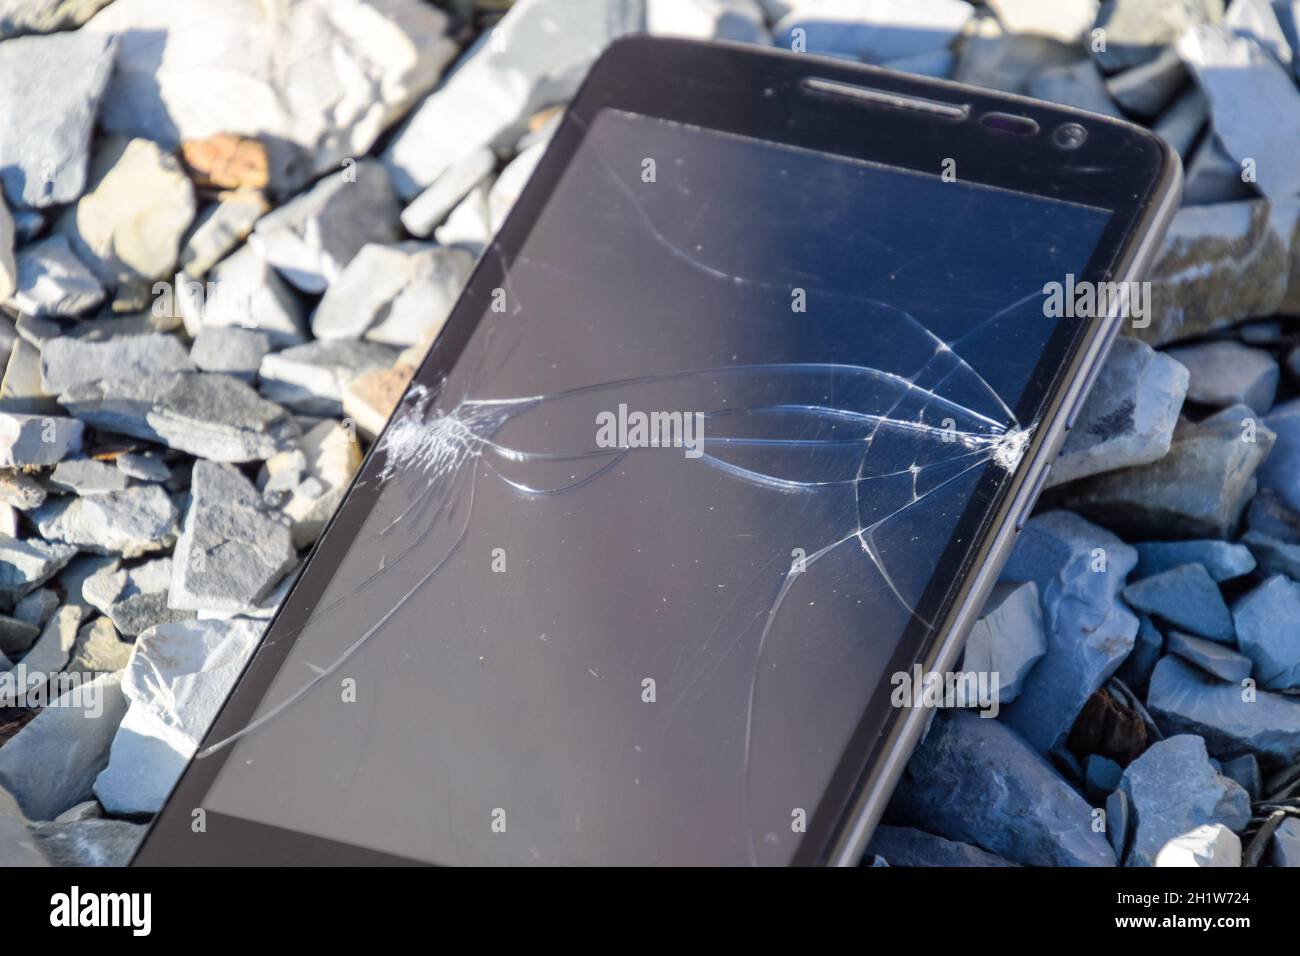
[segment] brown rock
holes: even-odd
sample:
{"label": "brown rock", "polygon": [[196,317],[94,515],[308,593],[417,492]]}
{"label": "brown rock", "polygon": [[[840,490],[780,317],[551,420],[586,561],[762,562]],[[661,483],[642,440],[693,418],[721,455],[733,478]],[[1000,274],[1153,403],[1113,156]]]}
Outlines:
{"label": "brown rock", "polygon": [[364,373],[349,383],[344,389],[343,398],[344,414],[355,422],[358,428],[368,435],[375,436],[382,431],[415,372],[414,366],[401,362],[390,368],[376,369]]}
{"label": "brown rock", "polygon": [[220,133],[202,140],[188,140],[182,143],[182,152],[185,163],[196,185],[201,188],[214,189],[264,188],[268,182],[268,160],[265,146],[259,140],[231,133]]}

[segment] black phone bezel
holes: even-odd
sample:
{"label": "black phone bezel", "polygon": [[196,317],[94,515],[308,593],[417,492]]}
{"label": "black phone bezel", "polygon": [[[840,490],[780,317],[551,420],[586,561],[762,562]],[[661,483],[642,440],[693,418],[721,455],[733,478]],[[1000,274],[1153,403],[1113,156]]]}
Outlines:
{"label": "black phone bezel", "polygon": [[[951,160],[961,180],[1113,211],[1081,279],[1110,282],[1126,275],[1141,237],[1155,226],[1158,206],[1177,178],[1177,158],[1155,135],[1133,124],[1041,102],[836,60],[755,47],[633,35],[614,42],[590,71],[523,193],[497,235],[496,252],[482,256],[462,296],[417,374],[416,381],[434,385],[455,365],[504,276],[504,265],[520,247],[596,114],[611,108],[935,175]],[[207,810],[203,833],[194,833],[192,817],[232,750],[228,748],[206,758],[190,761],[135,856],[137,865],[412,865],[420,861]],[[250,720],[374,503],[384,456],[377,441],[293,588],[206,736],[205,745],[234,734]],[[931,657],[979,561],[988,559],[993,532],[1014,515],[1029,469],[1021,468],[1009,482],[991,473],[993,505],[962,515],[954,539],[980,541],[962,554],[949,547],[920,609],[939,625],[929,632],[917,622],[904,634],[887,674]],[[900,713],[889,714],[887,692],[874,695],[793,860],[795,864],[825,863]],[[1015,414],[1022,421],[1065,416],[1065,384],[1083,371],[1080,364],[1091,340],[1108,333],[1102,317],[1061,326],[1040,360]],[[812,77],[960,108],[961,118],[871,99],[830,95],[805,84]],[[986,113],[1009,113],[1034,120],[1039,133],[1025,136],[979,122]],[[1054,144],[1051,131],[1069,121],[1082,124],[1089,133],[1085,144],[1067,151]],[[1048,429],[1039,426],[1025,460],[1042,453]]]}

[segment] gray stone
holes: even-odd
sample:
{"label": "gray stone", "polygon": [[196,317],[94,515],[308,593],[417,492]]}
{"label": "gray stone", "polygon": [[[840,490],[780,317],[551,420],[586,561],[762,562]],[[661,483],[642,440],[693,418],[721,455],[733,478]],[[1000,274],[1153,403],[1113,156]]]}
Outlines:
{"label": "gray stone", "polygon": [[1242,323],[1234,330],[1239,339],[1247,345],[1274,346],[1284,344],[1285,336],[1281,319],[1265,319]]}
{"label": "gray stone", "polygon": [[[83,609],[75,604],[68,604],[58,609],[45,626],[40,636],[21,662],[28,673],[34,675],[44,675],[45,679],[65,669],[70,659],[83,616]],[[44,686],[43,679],[40,686]]]}
{"label": "gray stone", "polygon": [[71,414],[93,426],[149,440],[211,460],[233,462],[264,460],[287,446],[297,434],[297,426],[284,408],[260,398],[249,385],[226,375],[205,373],[168,373],[145,379],[115,379],[77,385],[60,396],[60,402]]}
{"label": "gray stone", "polygon": [[915,828],[879,825],[874,832],[866,853],[884,858],[891,866],[922,867],[956,866],[961,867],[1006,867],[1015,865],[1000,857],[969,844],[949,840]]}
{"label": "gray stone", "polygon": [[1203,567],[1215,582],[1222,582],[1247,574],[1256,568],[1256,559],[1246,545],[1211,539],[1204,540],[1139,542],[1134,545],[1138,553],[1138,562],[1132,576],[1139,579],[1162,573],[1182,565],[1195,563]]}
{"label": "gray stone", "polygon": [[[40,633],[41,626],[7,615],[0,615],[0,658],[22,653],[28,649]],[[6,669],[8,663],[0,662],[0,671]]]}
{"label": "gray stone", "polygon": [[1201,564],[1186,564],[1143,579],[1124,587],[1122,594],[1131,606],[1193,634],[1223,643],[1230,643],[1233,638],[1233,619],[1214,580]]}
{"label": "gray stone", "polygon": [[1081,60],[1074,64],[1056,67],[1046,70],[1030,82],[1029,91],[1034,97],[1105,115],[1123,118],[1122,114],[1111,99],[1106,84],[1096,66],[1091,60]]}
{"label": "gray stone", "polygon": [[227,374],[251,382],[256,376],[262,360],[271,348],[270,336],[263,332],[234,326],[208,326],[201,329],[195,338],[190,353],[190,359],[200,370]]}
{"label": "gray stone", "polygon": [[1258,477],[1259,488],[1273,492],[1280,501],[1293,511],[1300,511],[1300,399],[1293,399],[1279,405],[1263,418],[1263,423],[1277,436],[1272,452],[1259,468]]}
{"label": "gray stone", "polygon": [[390,246],[370,244],[362,248],[325,293],[312,319],[312,332],[318,339],[353,339],[362,337],[390,345],[408,346],[416,343],[431,329],[436,335],[453,308],[475,261],[465,250],[444,248],[420,242],[405,242]]}
{"label": "gray stone", "polygon": [[381,133],[433,85],[457,46],[446,36],[448,17],[431,5],[411,0],[301,0],[283,7],[254,0],[224,0],[218,7],[205,0],[117,0],[94,17],[80,32],[117,35],[121,51],[104,104],[101,124],[110,132],[151,139],[174,151],[181,142],[206,139],[222,132],[260,137],[269,147],[271,185],[281,195],[314,174],[337,168],[348,158],[364,156]]}
{"label": "gray stone", "polygon": [[1266,765],[1287,765],[1300,759],[1300,702],[1286,696],[1221,682],[1192,668],[1176,657],[1167,656],[1158,663],[1152,676],[1146,705],[1165,733],[1191,733],[1201,736],[1212,754],[1222,760],[1253,752]]}
{"label": "gray stone", "polygon": [[57,220],[54,230],[66,236],[79,258],[89,266],[104,286],[118,289],[118,302],[133,308],[143,307],[151,281],[170,276],[175,268],[181,239],[195,213],[194,188],[176,158],[149,140],[109,137],[100,147],[92,164],[89,191]]}
{"label": "gray stone", "polygon": [[952,840],[976,845],[1011,862],[1040,866],[1113,866],[1115,859],[1104,835],[1091,830],[1091,808],[1026,741],[998,720],[982,718],[967,710],[937,715],[928,734],[909,761],[887,812],[887,822],[922,827]]}
{"label": "gray stone", "polygon": [[1230,155],[1238,162],[1252,165],[1258,189],[1266,196],[1281,198],[1300,194],[1300,173],[1294,168],[1294,144],[1300,140],[1300,95],[1292,75],[1250,38],[1232,35],[1224,29],[1203,24],[1190,30],[1177,40],[1177,50],[1210,100],[1215,130]]}
{"label": "gray stone", "polygon": [[80,458],[60,462],[46,479],[52,488],[83,496],[124,491],[130,486],[130,478],[111,463],[92,459]]}
{"label": "gray stone", "polygon": [[179,258],[179,265],[186,275],[200,279],[217,263],[241,245],[251,233],[255,223],[271,208],[261,192],[249,189],[238,189],[222,195],[219,201],[209,204],[200,211],[183,240]]}
{"label": "gray stone", "polygon": [[1279,379],[1278,363],[1268,351],[1249,347],[1233,341],[1218,341],[1169,349],[1166,353],[1188,369],[1190,377],[1186,395],[1188,400],[1217,407],[1243,404],[1262,414],[1272,406]]}
{"label": "gray stone", "polygon": [[1049,485],[1054,486],[1099,473],[1158,460],[1168,452],[1188,382],[1188,371],[1175,361],[1138,340],[1122,336],[1117,339],[1049,475]]}
{"label": "gray stone", "polygon": [[1262,794],[1263,783],[1258,761],[1253,754],[1245,754],[1239,757],[1223,761],[1221,772],[1227,777],[1237,782],[1247,793],[1252,802],[1259,800]]}
{"label": "gray stone", "polygon": [[1136,561],[1136,552],[1110,533],[1069,512],[1051,511],[1032,518],[1026,525],[1003,572],[1006,579],[1035,581],[1041,598],[1048,646],[1047,654],[1035,666],[1019,697],[1003,713],[1002,718],[1043,754],[1062,744],[1087,699],[1109,679],[1132,650],[1139,620],[1118,600],[1118,592]]}
{"label": "gray stone", "polygon": [[491,175],[496,166],[497,158],[495,151],[486,145],[461,156],[426,189],[421,192],[406,206],[401,215],[401,222],[413,236],[427,237],[475,187]]}
{"label": "gray stone", "polygon": [[114,460],[116,467],[123,473],[132,478],[143,481],[160,483],[168,481],[171,476],[171,470],[164,461],[159,458],[149,455],[130,453],[125,453],[117,456]]}
{"label": "gray stone", "polygon": [[352,340],[313,342],[266,355],[259,370],[261,394],[266,398],[303,414],[327,416],[341,416],[343,390],[349,381],[370,370],[391,367],[397,360],[398,350],[382,344]]}
{"label": "gray stone", "polygon": [[75,316],[90,310],[100,304],[105,296],[104,290],[92,271],[78,259],[64,235],[54,235],[23,248],[16,257],[17,278],[16,289],[9,302],[23,312],[38,316]]}
{"label": "gray stone", "polygon": [[1284,575],[1294,580],[1300,580],[1300,545],[1287,543],[1258,531],[1249,531],[1242,537],[1242,542],[1250,548],[1262,574],[1270,576],[1277,575]]}
{"label": "gray stone", "polygon": [[103,818],[102,809],[96,800],[90,799],[77,804],[57,816],[53,822],[58,823],[66,823]]}
{"label": "gray stone", "polygon": [[1176,50],[1172,48],[1166,48],[1153,60],[1115,75],[1105,82],[1111,97],[1128,113],[1148,121],[1153,120],[1163,112],[1187,80],[1188,74]]}
{"label": "gray stone", "polygon": [[64,542],[95,553],[133,557],[168,548],[175,539],[178,516],[177,509],[165,491],[158,485],[145,484],[124,490],[85,497],[54,499],[32,512],[32,517],[42,535],[49,540]]}
{"label": "gray stone", "polygon": [[1133,650],[1122,664],[1116,675],[1127,686],[1136,691],[1146,687],[1157,662],[1163,654],[1164,637],[1148,616],[1139,614],[1139,627]]}
{"label": "gray stone", "polygon": [[29,624],[39,629],[50,619],[60,602],[58,594],[51,588],[39,588],[26,595],[14,605],[13,617],[18,620]]}
{"label": "gray stone", "polygon": [[1086,792],[1090,800],[1099,803],[1104,803],[1107,796],[1117,788],[1123,771],[1119,764],[1107,757],[1097,754],[1090,754],[1086,760],[1084,780]]}
{"label": "gray stone", "polygon": [[259,220],[248,242],[293,285],[306,292],[319,293],[338,279],[343,269],[365,244],[392,242],[399,237],[400,208],[386,168],[377,161],[363,160],[352,167],[321,180],[309,190]]}
{"label": "gray stone", "polygon": [[1176,428],[1168,455],[1153,463],[1094,476],[1066,489],[1062,503],[1107,526],[1120,529],[1135,537],[1161,536],[1228,537],[1235,529],[1246,504],[1256,491],[1255,471],[1273,447],[1275,436],[1246,406],[1233,406],[1196,423],[1183,418]]}
{"label": "gray stone", "polygon": [[69,691],[45,708],[0,749],[0,784],[16,798],[26,816],[34,820],[51,820],[67,809],[91,796],[93,782],[107,762],[110,744],[127,709],[119,674],[104,674],[85,684]]}
{"label": "gray stone", "polygon": [[234,326],[266,333],[276,347],[301,343],[307,335],[303,307],[293,291],[252,247],[246,245],[218,264],[209,274],[205,284],[185,284],[180,306],[190,336],[197,337],[204,328]]}
{"label": "gray stone", "polygon": [[1224,867],[1239,868],[1242,864],[1242,848],[1240,838],[1223,824],[1205,824],[1197,827],[1168,841],[1157,853],[1154,864],[1158,867]]}
{"label": "gray stone", "polygon": [[490,177],[483,180],[469,192],[450,214],[442,225],[435,230],[435,238],[441,246],[462,249],[470,253],[477,259],[493,236],[491,224],[490,193],[492,182]]}
{"label": "gray stone", "polygon": [[51,465],[80,450],[84,426],[78,421],[66,417],[29,415],[0,412],[0,467],[17,467],[33,465]]}
{"label": "gray stone", "polygon": [[1246,526],[1249,530],[1289,544],[1300,544],[1300,516],[1284,505],[1275,493],[1268,489],[1263,489],[1258,492],[1251,502],[1246,515]]}
{"label": "gray stone", "polygon": [[[998,677],[997,691],[999,705],[1008,704],[1018,696],[1031,669],[1047,653],[1047,641],[1037,585],[1030,581],[1021,583],[1006,581],[998,584],[986,603],[981,616],[972,628],[966,642],[962,666],[962,671],[988,675],[996,673]],[[975,702],[962,699],[956,706],[975,706]],[[961,684],[958,691],[964,691],[966,684]]]}
{"label": "gray stone", "polygon": [[1225,148],[1216,133],[1211,129],[1196,148],[1185,166],[1183,202],[1187,206],[1230,203],[1254,198],[1258,195],[1252,187],[1243,180],[1243,169]]}
{"label": "gray stone", "polygon": [[[462,157],[485,146],[503,146],[514,142],[530,117],[542,107],[570,99],[597,56],[616,36],[643,28],[644,5],[638,0],[519,0],[461,60],[443,84],[425,100],[391,142],[384,156],[398,193],[408,200],[429,186]],[[537,36],[547,36],[547,43],[537,43]]]}
{"label": "gray stone", "polygon": [[1157,58],[1164,47],[1177,40],[1189,29],[1203,23],[1217,23],[1223,18],[1224,0],[1175,0],[1155,6],[1143,0],[1104,0],[1094,26],[1104,31],[1104,49],[1094,48],[1094,54],[1107,72],[1115,72],[1143,64]]}
{"label": "gray stone", "polygon": [[1235,35],[1252,39],[1280,64],[1289,68],[1292,64],[1293,52],[1283,27],[1269,0],[1231,0],[1222,24]]}
{"label": "gray stone", "polygon": [[14,105],[0,117],[0,182],[11,205],[42,207],[72,202],[85,188],[88,149],[99,103],[114,63],[115,45],[111,38],[80,31],[13,39],[0,45],[0,102]]}
{"label": "gray stone", "polygon": [[44,502],[47,492],[44,486],[25,473],[16,471],[0,472],[0,501],[22,511],[31,510]]}
{"label": "gray stone", "polygon": [[1168,650],[1217,678],[1232,683],[1238,683],[1250,677],[1253,665],[1251,659],[1234,651],[1220,643],[1189,635],[1176,631],[1171,631],[1168,638]]}
{"label": "gray stone", "polygon": [[240,619],[223,622],[180,621],[154,627],[140,636],[123,678],[123,691],[131,706],[114,739],[108,765],[94,782],[94,793],[109,814],[156,813],[226,698],[258,640],[264,624]]}
{"label": "gray stone", "polygon": [[[0,191],[0,301],[6,300],[16,291],[17,269],[14,254],[15,226],[13,218]],[[11,348],[12,343],[7,344],[5,351]]]}
{"label": "gray stone", "polygon": [[1300,867],[1300,818],[1291,817],[1282,821],[1275,831],[1270,843],[1268,859],[1269,865],[1276,867]]}
{"label": "gray stone", "polygon": [[108,378],[147,377],[169,372],[192,371],[196,368],[184,347],[175,336],[166,334],[121,335],[103,340],[63,337],[47,340],[41,347],[41,371],[43,389],[52,394],[59,394],[76,385]]}
{"label": "gray stone", "polygon": [[7,38],[29,34],[44,34],[79,27],[112,0],[0,0],[0,38]]}
{"label": "gray stone", "polygon": [[837,56],[877,63],[928,52],[948,46],[963,30],[973,14],[973,8],[963,0],[919,0],[904,7],[884,0],[851,0],[847,2],[812,0],[801,4],[774,26],[773,44],[788,50]]}
{"label": "gray stone", "polygon": [[976,18],[957,42],[957,61],[953,76],[956,81],[1017,94],[1027,94],[1030,83],[1045,70],[1078,62],[1082,54],[1077,46],[1042,36],[1004,32],[994,20]]}
{"label": "gray stone", "polygon": [[1238,647],[1255,665],[1255,676],[1260,686],[1267,690],[1283,690],[1300,689],[1300,584],[1280,574],[1269,578],[1234,604],[1232,613],[1237,630]]}
{"label": "gray stone", "polygon": [[174,609],[240,611],[261,602],[292,564],[296,558],[289,521],[284,516],[264,510],[256,490],[237,470],[200,460],[194,467],[190,503],[175,553],[168,605]]}
{"label": "gray stone", "polygon": [[1200,90],[1193,86],[1181,93],[1155,124],[1154,131],[1169,143],[1187,163],[1192,149],[1209,116],[1208,100]]}
{"label": "gray stone", "polygon": [[77,867],[90,866],[123,867],[129,863],[149,826],[123,820],[91,819],[74,822],[56,822],[36,824],[31,827],[37,845],[53,866]]}
{"label": "gray stone", "polygon": [[0,814],[0,865],[6,868],[29,867],[49,867],[49,863],[37,847],[35,837],[31,834],[29,826],[20,815],[8,815]]}
{"label": "gray stone", "polygon": [[295,451],[282,453],[266,462],[266,481],[261,483],[264,499],[268,490],[284,492],[284,499],[277,507],[292,521],[294,548],[304,548],[314,543],[343,497],[362,458],[361,448],[354,432],[332,420],[324,420],[308,431]]}
{"label": "gray stone", "polygon": [[12,603],[35,589],[57,573],[77,552],[76,548],[65,544],[48,542],[37,539],[21,540],[0,536],[0,601]]}
{"label": "gray stone", "polygon": [[132,648],[131,644],[122,640],[111,620],[105,617],[99,617],[82,625],[77,635],[66,670],[71,673],[110,673],[118,671],[125,667]]}
{"label": "gray stone", "polygon": [[1155,864],[1157,854],[1165,844],[1201,825],[1222,823],[1231,830],[1243,830],[1250,818],[1250,803],[1246,793],[1239,785],[1220,774],[1211,766],[1204,741],[1193,735],[1178,735],[1156,743],[1127,767],[1120,782],[1132,805],[1135,821],[1133,844],[1125,861],[1129,866],[1150,866]]}
{"label": "gray stone", "polygon": [[1151,344],[1163,344],[1229,326],[1243,319],[1274,314],[1286,295],[1292,236],[1295,225],[1294,210],[1262,200],[1184,207],[1175,215],[1159,255],[1150,271],[1152,316],[1148,325],[1135,329],[1134,334]]}
{"label": "gray stone", "polygon": [[1107,796],[1105,805],[1107,838],[1117,860],[1123,859],[1127,851],[1132,828],[1132,813],[1128,796],[1123,790],[1115,789]]}
{"label": "gray stone", "polygon": [[156,625],[193,617],[192,612],[169,608],[166,602],[174,568],[171,557],[160,557],[129,568],[106,566],[84,580],[81,593],[85,601],[107,616],[118,631],[128,636],[135,636]]}

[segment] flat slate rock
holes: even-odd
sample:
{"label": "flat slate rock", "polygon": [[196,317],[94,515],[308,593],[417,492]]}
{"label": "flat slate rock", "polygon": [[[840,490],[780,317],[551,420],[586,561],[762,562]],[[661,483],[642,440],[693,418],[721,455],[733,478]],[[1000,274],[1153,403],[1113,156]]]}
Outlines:
{"label": "flat slate rock", "polygon": [[390,367],[396,363],[399,354],[397,349],[378,343],[353,340],[311,342],[269,354],[263,359],[259,371],[261,395],[301,414],[328,416],[342,415],[343,390],[349,382],[366,372]]}
{"label": "flat slate rock", "polygon": [[107,616],[118,631],[133,638],[156,625],[192,617],[194,612],[170,608],[167,603],[173,570],[172,558],[164,556],[127,568],[107,566],[86,578],[82,585],[82,596],[86,602]]}
{"label": "flat slate rock", "polygon": [[110,462],[99,461],[94,459],[81,458],[61,461],[47,477],[48,484],[56,490],[83,496],[125,491],[131,484],[129,476]]}
{"label": "flat slate rock", "polygon": [[915,867],[957,866],[962,867],[1007,867],[1016,865],[996,855],[969,844],[949,840],[915,828],[879,825],[874,832],[865,854],[882,857],[892,866]]}
{"label": "flat slate rock", "polygon": [[10,300],[11,304],[25,314],[35,316],[77,316],[92,310],[105,299],[105,291],[93,273],[75,254],[64,236],[54,235],[22,248],[16,258],[17,278],[16,289]]}
{"label": "flat slate rock", "polygon": [[1259,531],[1251,530],[1242,536],[1241,542],[1250,549],[1262,574],[1269,576],[1284,575],[1294,580],[1300,580],[1300,544],[1289,543]]}
{"label": "flat slate rock", "polygon": [[299,429],[286,410],[261,398],[250,386],[226,375],[202,373],[170,373],[143,379],[108,379],[76,386],[61,395],[59,401],[73,416],[98,428],[150,440],[211,461],[236,462],[262,460],[286,448]]}
{"label": "flat slate rock", "polygon": [[1272,405],[1281,373],[1277,361],[1267,350],[1254,348],[1229,340],[1170,348],[1165,353],[1187,368],[1190,376],[1186,397],[1191,401],[1216,407],[1243,404],[1260,414],[1267,412]]}
{"label": "flat slate rock", "polygon": [[55,542],[47,542],[37,538],[20,540],[0,535],[0,600],[10,604],[37,588],[52,577],[77,554],[77,547]]}
{"label": "flat slate rock", "polygon": [[1247,544],[1233,543],[1214,539],[1183,541],[1155,541],[1134,543],[1138,553],[1138,563],[1132,574],[1133,580],[1149,577],[1186,564],[1200,564],[1215,582],[1222,582],[1248,574],[1256,568],[1256,559]]}
{"label": "flat slate rock", "polygon": [[32,518],[44,538],[73,545],[81,550],[132,557],[168,548],[175,539],[179,515],[175,505],[168,494],[158,485],[144,484],[126,490],[82,497],[53,499],[32,512]]}
{"label": "flat slate rock", "polygon": [[253,247],[245,245],[217,264],[208,275],[206,283],[184,289],[176,307],[183,316],[187,331],[196,339],[203,329],[214,327],[236,327],[264,332],[275,347],[301,343],[307,337],[303,305],[291,288]]}
{"label": "flat slate rock", "polygon": [[189,356],[194,365],[203,371],[223,373],[251,382],[256,376],[262,360],[271,349],[271,338],[267,333],[235,326],[204,326],[194,339]]}
{"label": "flat slate rock", "polygon": [[80,451],[84,429],[82,423],[72,418],[0,412],[0,467],[45,466],[52,465]]}
{"label": "flat slate rock", "polygon": [[[1047,653],[1047,642],[1041,605],[1037,586],[1033,581],[1019,582],[1005,581],[996,586],[966,640],[961,670],[975,674],[998,675],[997,698],[999,705],[1009,704],[1019,695],[1032,668]],[[979,702],[958,700],[957,706],[977,706]],[[959,685],[959,695],[964,695],[965,685]]]}
{"label": "flat slate rock", "polygon": [[1225,0],[1187,0],[1161,5],[1153,5],[1147,0],[1105,0],[1100,7],[1094,27],[1103,31],[1104,46],[1093,47],[1093,54],[1106,72],[1116,72],[1156,60],[1166,46],[1174,42],[1190,28],[1206,23],[1217,23],[1223,18]]}
{"label": "flat slate rock", "polygon": [[1168,638],[1168,650],[1200,668],[1218,679],[1232,683],[1239,683],[1251,675],[1253,665],[1251,659],[1230,649],[1223,644],[1175,631],[1171,631]]}
{"label": "flat slate rock", "polygon": [[70,867],[96,866],[101,867],[125,867],[130,861],[148,828],[148,824],[112,819],[90,819],[71,822],[35,823],[31,828],[37,847],[53,866]]}
{"label": "flat slate rock", "polygon": [[1230,643],[1234,636],[1233,619],[1215,581],[1201,564],[1186,564],[1143,579],[1125,587],[1122,592],[1126,601],[1132,606],[1193,634],[1223,643]]}
{"label": "flat slate rock", "polygon": [[1263,419],[1264,424],[1275,434],[1276,438],[1271,454],[1258,469],[1259,489],[1270,491],[1284,504],[1293,511],[1300,511],[1300,399],[1293,399],[1275,407]]}
{"label": "flat slate rock", "polygon": [[1237,641],[1241,652],[1254,662],[1254,675],[1263,689],[1270,690],[1285,690],[1300,689],[1300,584],[1282,575],[1274,575],[1234,603],[1232,612],[1237,631]]}
{"label": "flat slate rock", "polygon": [[123,640],[109,618],[97,617],[93,620],[82,624],[78,632],[66,670],[71,673],[112,673],[122,670],[128,661],[133,645]]}
{"label": "flat slate rock", "polygon": [[134,377],[148,378],[163,373],[196,370],[182,343],[173,335],[168,334],[119,335],[102,341],[81,338],[61,337],[48,340],[41,346],[41,368],[42,386],[47,393],[57,395],[77,385],[100,380]]}

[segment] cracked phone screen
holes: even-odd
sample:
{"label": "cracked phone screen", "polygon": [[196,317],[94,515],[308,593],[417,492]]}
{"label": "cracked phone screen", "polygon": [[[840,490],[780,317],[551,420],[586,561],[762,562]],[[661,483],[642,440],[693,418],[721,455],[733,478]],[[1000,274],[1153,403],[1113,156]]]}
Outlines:
{"label": "cracked phone screen", "polygon": [[889,694],[887,667],[907,627],[932,625],[921,602],[944,553],[973,547],[956,532],[991,470],[1011,476],[1035,425],[1016,416],[1058,321],[1044,317],[1043,284],[1083,270],[1110,212],[606,110],[596,117],[519,249],[488,248],[505,270],[500,289],[476,289],[483,315],[447,374],[420,373],[344,508],[370,508],[340,560],[307,569],[330,580],[294,634],[275,625],[266,642],[295,641],[248,726],[199,753],[230,751],[203,804],[221,813],[424,861],[443,863],[789,863],[800,844],[799,814],[812,817],[873,695]]}

